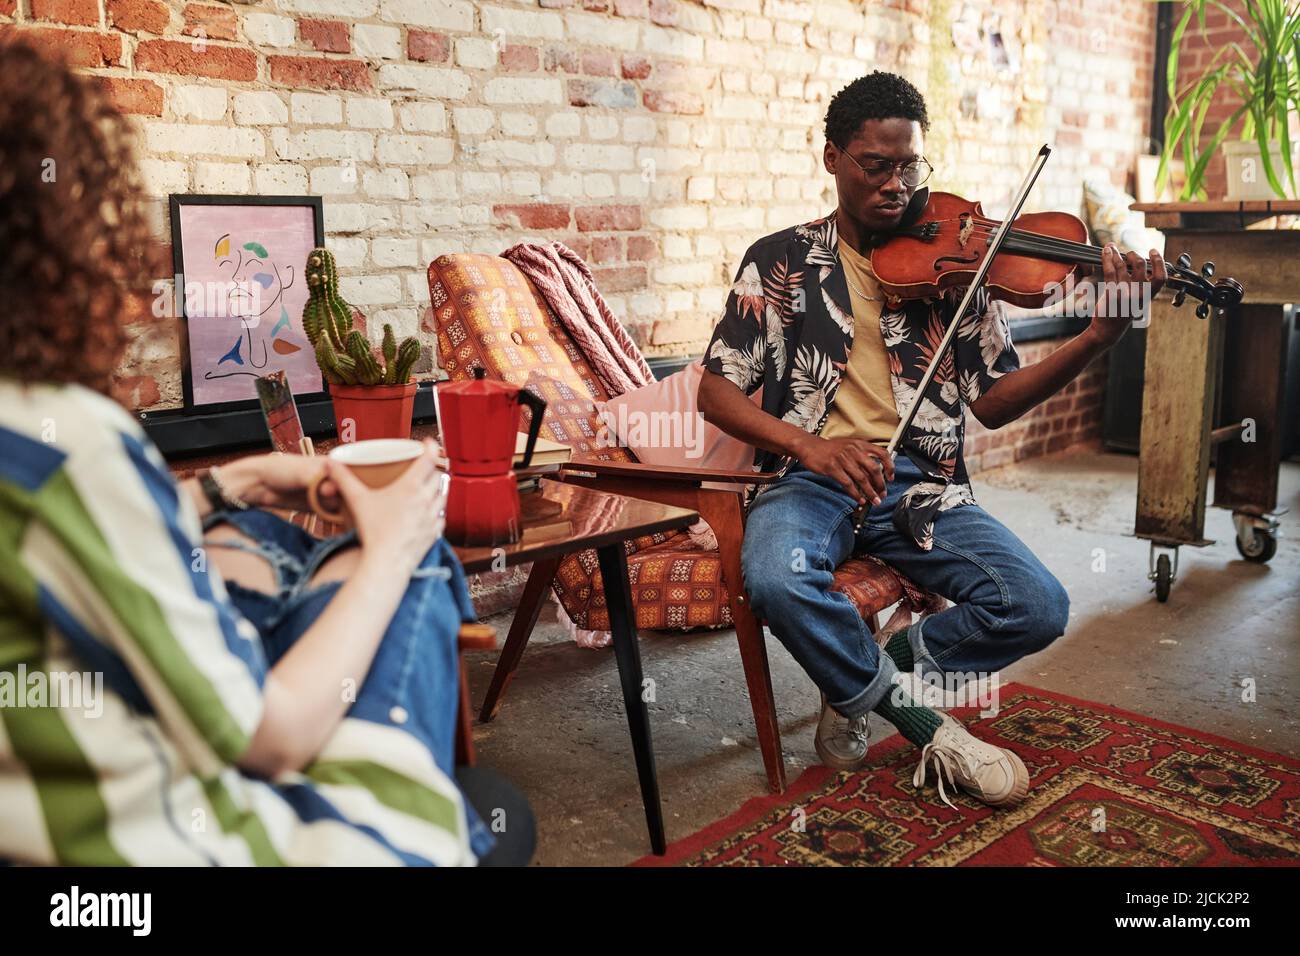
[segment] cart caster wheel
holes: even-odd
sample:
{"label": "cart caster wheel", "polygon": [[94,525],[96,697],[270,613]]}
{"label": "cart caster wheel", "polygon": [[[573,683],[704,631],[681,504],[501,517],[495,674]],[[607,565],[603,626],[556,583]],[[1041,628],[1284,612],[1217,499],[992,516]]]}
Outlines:
{"label": "cart caster wheel", "polygon": [[1169,596],[1172,579],[1170,560],[1168,554],[1160,554],[1157,559],[1155,582],[1155,591],[1158,602],[1165,603]]}
{"label": "cart caster wheel", "polygon": [[1239,537],[1236,540],[1238,552],[1247,560],[1256,563],[1266,563],[1275,555],[1277,546],[1277,537],[1264,530],[1256,528],[1252,534],[1250,544],[1244,547]]}

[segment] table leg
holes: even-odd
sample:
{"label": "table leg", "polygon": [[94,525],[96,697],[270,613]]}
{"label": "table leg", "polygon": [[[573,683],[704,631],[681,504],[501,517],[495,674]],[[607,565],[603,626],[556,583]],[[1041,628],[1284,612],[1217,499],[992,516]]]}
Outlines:
{"label": "table leg", "polygon": [[655,854],[662,855],[666,852],[666,840],[650,730],[648,709],[642,695],[643,675],[627,570],[626,555],[621,542],[598,549],[598,556],[625,705],[652,849]]}

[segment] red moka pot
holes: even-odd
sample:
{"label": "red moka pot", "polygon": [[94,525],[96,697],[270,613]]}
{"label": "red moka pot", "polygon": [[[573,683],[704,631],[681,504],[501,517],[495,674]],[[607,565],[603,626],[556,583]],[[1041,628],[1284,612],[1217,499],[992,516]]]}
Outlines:
{"label": "red moka pot", "polygon": [[450,484],[448,493],[446,535],[451,544],[462,546],[493,546],[518,542],[520,535],[520,504],[513,461],[519,422],[519,405],[531,408],[531,420],[521,469],[529,466],[547,402],[523,389],[500,381],[487,379],[484,368],[474,368],[472,379],[438,384],[434,394],[443,450],[449,461]]}

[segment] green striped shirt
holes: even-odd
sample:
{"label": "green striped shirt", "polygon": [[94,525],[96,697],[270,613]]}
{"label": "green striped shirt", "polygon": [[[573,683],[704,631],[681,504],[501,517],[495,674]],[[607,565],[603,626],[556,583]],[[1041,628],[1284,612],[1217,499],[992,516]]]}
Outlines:
{"label": "green striped shirt", "polygon": [[219,574],[203,558],[199,516],[135,421],[115,402],[79,386],[24,386],[0,382],[0,859],[21,863],[79,865],[310,865],[473,864],[461,794],[418,739],[398,728],[345,717],[312,766],[269,782],[248,775],[236,766],[260,721],[267,666],[259,634],[229,600]]}

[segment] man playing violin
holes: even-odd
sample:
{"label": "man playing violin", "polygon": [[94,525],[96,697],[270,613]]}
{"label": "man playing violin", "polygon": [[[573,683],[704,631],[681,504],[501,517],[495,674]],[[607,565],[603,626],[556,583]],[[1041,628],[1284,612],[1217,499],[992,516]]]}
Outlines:
{"label": "man playing violin", "polygon": [[[828,105],[823,163],[836,182],[838,206],[831,214],[757,240],[745,255],[707,350],[698,403],[705,420],[756,448],[756,467],[782,475],[754,498],[747,519],[742,571],[753,608],[820,687],[823,711],[815,746],[825,764],[851,770],[866,761],[868,713],[875,711],[923,751],[913,782],[923,785],[929,764],[935,764],[942,799],[945,779],[990,806],[1011,806],[1027,796],[1028,772],[1016,754],[973,737],[959,720],[918,702],[907,671],[933,682],[950,675],[990,674],[1051,643],[1067,628],[1069,598],[1061,584],[1020,539],[975,502],[962,456],[966,408],[987,428],[1000,428],[1056,394],[1117,340],[1135,316],[1110,315],[1103,295],[1088,328],[1038,362],[1022,367],[1001,304],[978,291],[899,445],[896,462],[885,451],[958,307],[961,289],[928,299],[897,299],[884,294],[869,264],[871,245],[903,221],[912,196],[933,172],[922,150],[929,121],[923,97],[906,79],[879,70],[844,87]],[[831,589],[834,569],[851,555],[865,553],[885,561],[917,585],[955,602],[875,641],[848,597]],[[1151,296],[1166,282],[1165,264],[1154,249],[1148,260],[1109,245],[1101,252],[1103,281],[1148,283]],[[745,397],[762,386],[761,409]]]}

